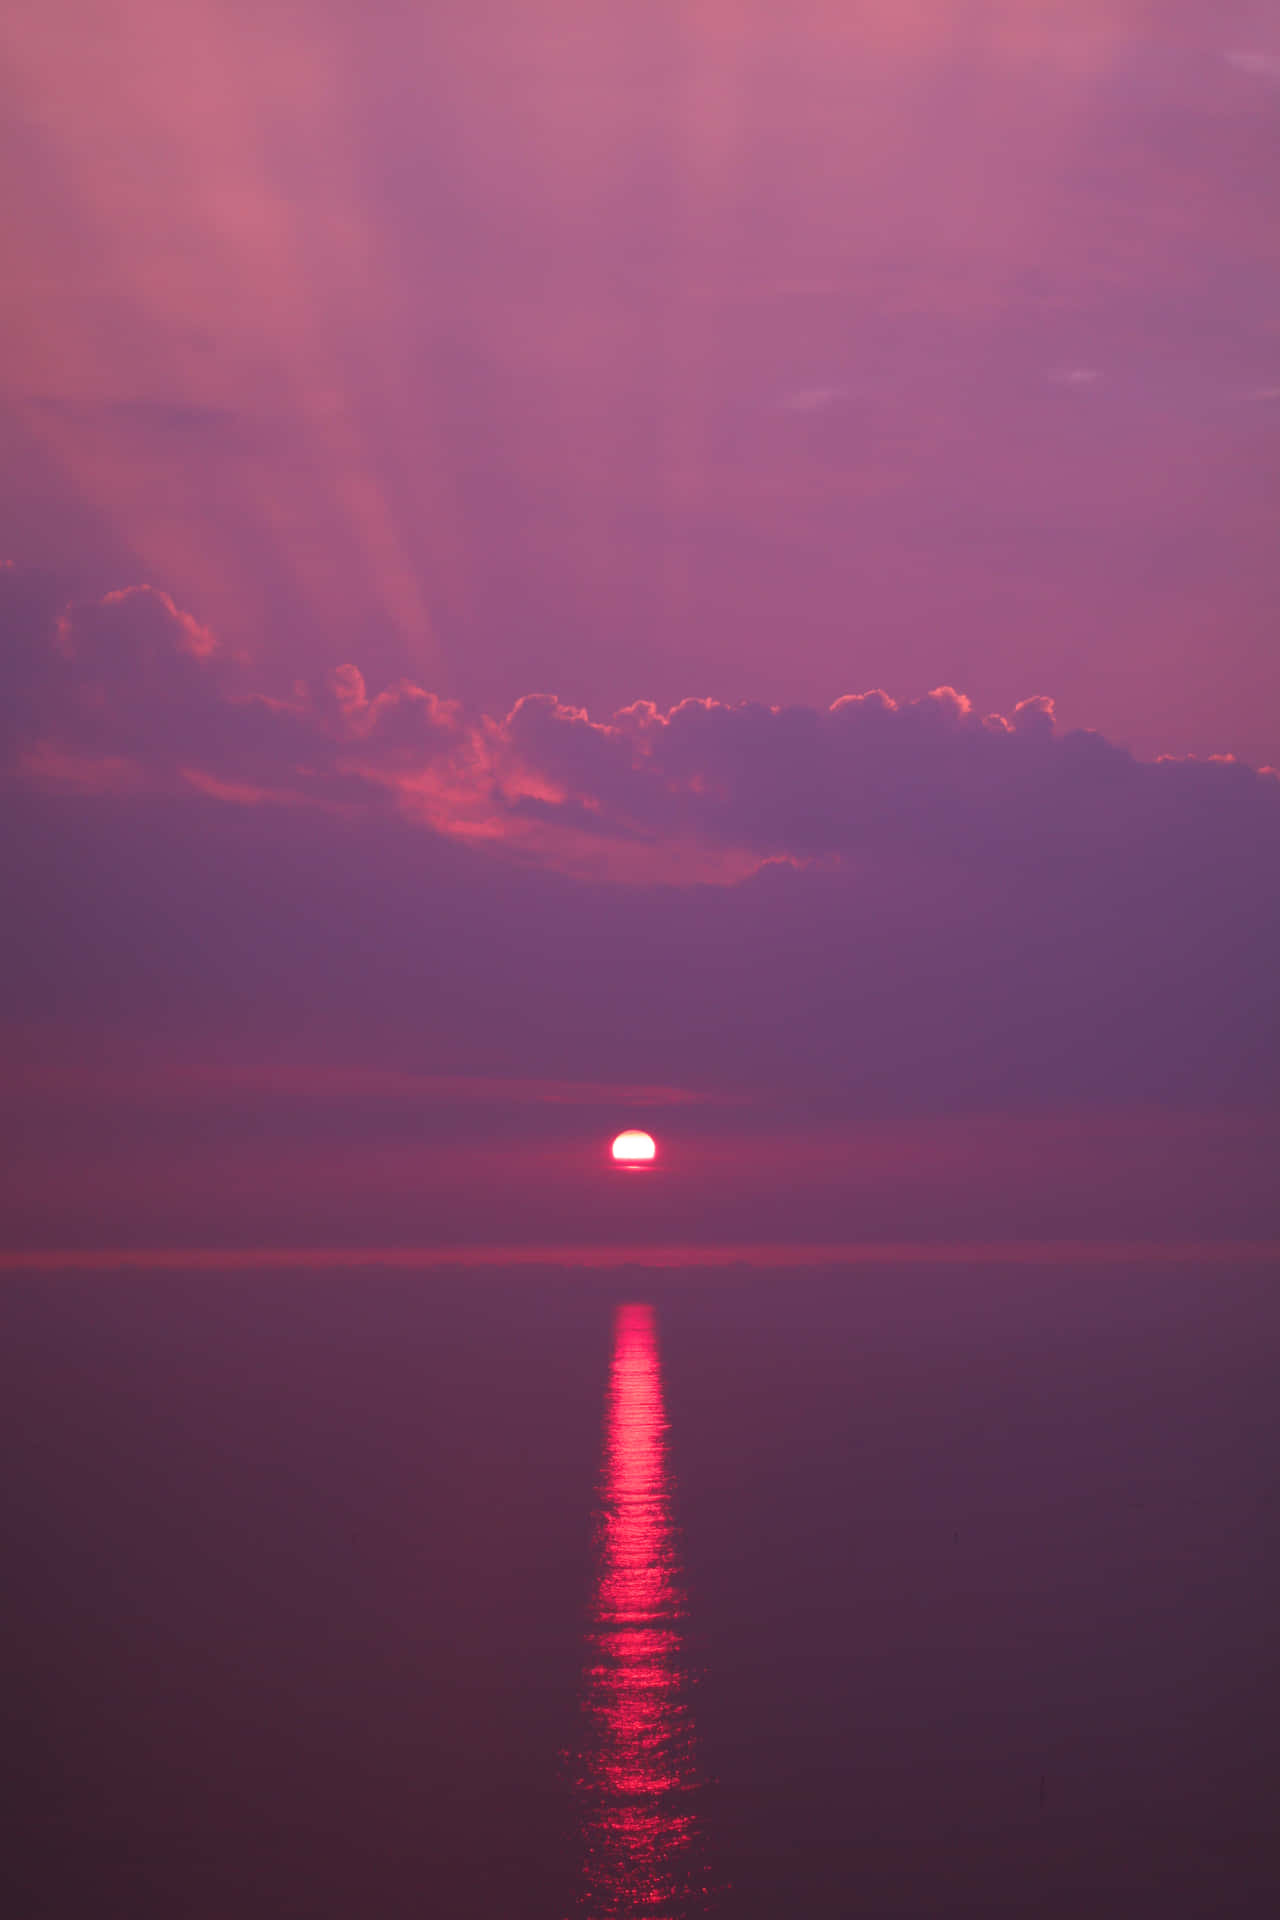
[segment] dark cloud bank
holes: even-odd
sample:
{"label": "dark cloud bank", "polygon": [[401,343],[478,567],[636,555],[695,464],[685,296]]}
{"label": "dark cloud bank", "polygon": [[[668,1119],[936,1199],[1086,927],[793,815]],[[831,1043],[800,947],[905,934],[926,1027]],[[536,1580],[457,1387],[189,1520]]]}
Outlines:
{"label": "dark cloud bank", "polygon": [[4,991],[9,1031],[28,1072],[56,1054],[378,1062],[404,1071],[676,1085],[739,1098],[743,1112],[810,1126],[860,1125],[896,1117],[1159,1107],[1274,1114],[1277,1103],[1276,979],[1280,978],[1280,781],[1230,761],[1138,761],[1094,734],[1055,732],[1050,702],[1029,700],[1007,719],[980,718],[950,689],[899,706],[877,692],[838,701],[828,712],[688,701],[664,716],[642,703],[600,725],[539,695],[496,722],[404,685],[371,697],[354,667],[313,688],[269,689],[161,596],[143,588],[66,612],[14,574],[9,597]]}

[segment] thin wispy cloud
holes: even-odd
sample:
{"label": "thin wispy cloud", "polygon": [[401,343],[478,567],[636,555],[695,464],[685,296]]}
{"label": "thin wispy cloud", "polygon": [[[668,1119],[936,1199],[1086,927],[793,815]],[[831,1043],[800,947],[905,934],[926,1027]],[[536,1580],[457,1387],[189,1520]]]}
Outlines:
{"label": "thin wispy cloud", "polygon": [[1224,57],[1228,65],[1240,72],[1273,83],[1280,83],[1280,53],[1263,50],[1239,49],[1228,51]]}

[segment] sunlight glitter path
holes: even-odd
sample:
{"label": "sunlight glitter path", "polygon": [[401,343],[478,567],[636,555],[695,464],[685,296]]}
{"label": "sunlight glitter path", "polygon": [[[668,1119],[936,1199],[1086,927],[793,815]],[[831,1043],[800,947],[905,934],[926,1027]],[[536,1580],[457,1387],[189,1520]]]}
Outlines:
{"label": "sunlight glitter path", "polygon": [[679,1920],[699,1909],[698,1834],[694,1803],[696,1784],[686,1659],[680,1623],[684,1612],[666,1452],[666,1421],[653,1309],[635,1304],[618,1308],[610,1381],[597,1550],[597,1572],[584,1694],[588,1741],[579,1782],[583,1808],[584,1880],[581,1909],[592,1920],[630,1920],[631,1916]]}

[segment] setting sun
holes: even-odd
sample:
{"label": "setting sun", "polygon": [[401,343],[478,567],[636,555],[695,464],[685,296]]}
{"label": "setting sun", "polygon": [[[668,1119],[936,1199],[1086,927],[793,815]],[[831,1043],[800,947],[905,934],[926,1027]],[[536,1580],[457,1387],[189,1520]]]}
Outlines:
{"label": "setting sun", "polygon": [[619,1134],[612,1142],[611,1152],[614,1162],[625,1164],[636,1164],[652,1162],[655,1158],[656,1148],[653,1138],[646,1131],[628,1130]]}

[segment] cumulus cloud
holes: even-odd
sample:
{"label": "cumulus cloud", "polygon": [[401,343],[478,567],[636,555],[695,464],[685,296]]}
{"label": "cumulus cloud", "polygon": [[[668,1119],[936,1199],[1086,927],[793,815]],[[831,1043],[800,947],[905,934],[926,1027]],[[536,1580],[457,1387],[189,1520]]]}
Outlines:
{"label": "cumulus cloud", "polygon": [[601,720],[548,694],[527,694],[501,718],[474,713],[406,680],[372,693],[358,665],[344,662],[314,683],[273,691],[165,594],[143,585],[57,611],[9,578],[10,619],[27,627],[11,709],[11,765],[25,778],[81,787],[190,787],[224,800],[278,800],[359,814],[397,813],[452,839],[503,846],[536,864],[632,881],[737,880],[767,862],[948,862],[957,868],[1151,844],[1168,834],[1248,835],[1274,846],[1280,811],[1280,784],[1231,760],[1139,762],[1095,733],[1057,729],[1052,699],[1034,694],[1005,715],[981,715],[951,686],[902,702],[879,689],[842,696],[826,709],[690,698],[665,711],[642,701]]}
{"label": "cumulus cloud", "polygon": [[191,1055],[274,1058],[290,1033],[295,1059],[334,1059],[406,1073],[699,1088],[812,1118],[1142,1102],[1280,1105],[1280,782],[1229,759],[1142,761],[1092,733],[1061,730],[1043,693],[989,716],[949,686],[900,702],[881,690],[849,694],[822,710],[690,698],[665,711],[643,701],[601,720],[546,694],[529,694],[503,716],[477,715],[408,682],[373,690],[353,663],[300,686],[273,688],[162,595],[145,588],[61,612],[47,591],[7,579],[11,615],[31,643],[9,702],[9,834],[0,873],[0,913],[23,937],[0,948],[0,1006],[26,1030],[111,1034],[126,1052],[171,1032]]}
{"label": "cumulus cloud", "polygon": [[0,579],[0,611],[11,674],[7,744],[17,764],[92,789],[100,773],[106,785],[120,784],[121,769],[128,770],[133,785],[171,783],[189,769],[199,778],[276,784],[305,753],[314,751],[315,734],[289,702],[271,699],[258,690],[247,662],[220,646],[214,635],[162,592],[143,584],[109,593],[98,601],[70,603],[51,613],[48,601],[34,602],[20,574]]}

